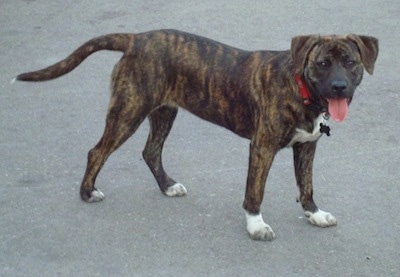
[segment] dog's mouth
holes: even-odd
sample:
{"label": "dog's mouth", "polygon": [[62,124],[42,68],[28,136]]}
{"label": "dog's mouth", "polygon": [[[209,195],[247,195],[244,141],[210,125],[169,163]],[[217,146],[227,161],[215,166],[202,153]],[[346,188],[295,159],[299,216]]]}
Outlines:
{"label": "dog's mouth", "polygon": [[341,122],[344,120],[348,113],[349,107],[350,101],[351,103],[351,98],[329,98],[331,99],[326,99],[328,103],[328,111],[333,121],[337,122]]}

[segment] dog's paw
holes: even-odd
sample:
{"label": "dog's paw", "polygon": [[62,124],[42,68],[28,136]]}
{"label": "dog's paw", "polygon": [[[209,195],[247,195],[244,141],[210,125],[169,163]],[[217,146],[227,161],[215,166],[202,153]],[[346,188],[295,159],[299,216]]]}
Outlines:
{"label": "dog's paw", "polygon": [[164,192],[165,194],[166,195],[170,197],[179,196],[183,196],[187,194],[187,190],[182,184],[178,183],[177,183],[172,186],[167,188],[168,189]]}
{"label": "dog's paw", "polygon": [[89,203],[99,202],[103,200],[105,196],[99,189],[95,188],[90,194],[90,197],[85,197],[84,200],[85,201]]}
{"label": "dog's paw", "polygon": [[305,211],[305,215],[308,219],[309,222],[313,225],[315,225],[321,227],[327,227],[337,225],[337,221],[335,217],[330,213],[320,210],[317,211],[313,213],[308,211]]}
{"label": "dog's paw", "polygon": [[257,215],[252,215],[246,212],[247,230],[250,236],[253,240],[258,240],[269,241],[275,238],[275,234],[270,226],[264,222],[261,213]]}

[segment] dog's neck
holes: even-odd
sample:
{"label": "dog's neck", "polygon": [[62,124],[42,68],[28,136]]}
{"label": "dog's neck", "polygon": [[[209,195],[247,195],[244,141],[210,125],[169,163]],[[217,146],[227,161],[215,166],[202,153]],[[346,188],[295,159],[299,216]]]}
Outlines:
{"label": "dog's neck", "polygon": [[309,90],[306,84],[300,74],[296,74],[295,76],[295,80],[298,87],[300,93],[302,97],[303,103],[305,106],[309,106],[311,103],[311,95]]}
{"label": "dog's neck", "polygon": [[321,134],[324,133],[328,136],[330,136],[330,128],[327,124],[326,126],[326,122],[329,118],[329,115],[327,114],[326,109],[324,106],[320,105],[314,100],[313,100],[310,92],[307,85],[299,73],[295,75],[295,80],[302,98],[303,103],[305,107],[306,107],[314,112],[316,112],[319,114],[318,118],[323,118],[323,121],[317,123],[316,125],[314,121],[314,130],[319,128],[319,130],[318,130]]}
{"label": "dog's neck", "polygon": [[326,113],[327,111],[326,107],[322,105],[321,106],[320,99],[314,99],[309,89],[307,84],[304,80],[300,74],[296,74],[295,77],[295,81],[296,83],[302,98],[303,103],[305,107],[319,114]]}

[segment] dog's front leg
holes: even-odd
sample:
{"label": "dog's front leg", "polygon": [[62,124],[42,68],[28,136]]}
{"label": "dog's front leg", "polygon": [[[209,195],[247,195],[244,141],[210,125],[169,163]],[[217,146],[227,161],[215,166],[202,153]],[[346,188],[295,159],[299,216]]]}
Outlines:
{"label": "dog's front leg", "polygon": [[250,156],[246,190],[245,199],[243,204],[246,214],[247,230],[251,238],[255,240],[271,240],[276,236],[271,228],[271,227],[264,222],[260,210],[260,206],[263,200],[265,184],[268,173],[277,150],[270,145],[266,144],[269,141],[258,142],[253,140],[250,145]]}
{"label": "dog's front leg", "polygon": [[337,224],[336,218],[331,214],[321,210],[317,207],[313,199],[313,191],[312,176],[313,162],[315,154],[316,146],[317,141],[313,141],[315,142],[298,143],[293,146],[294,160],[295,172],[297,183],[300,193],[300,201],[303,208],[305,214],[311,224],[321,227],[325,227],[332,226]]}

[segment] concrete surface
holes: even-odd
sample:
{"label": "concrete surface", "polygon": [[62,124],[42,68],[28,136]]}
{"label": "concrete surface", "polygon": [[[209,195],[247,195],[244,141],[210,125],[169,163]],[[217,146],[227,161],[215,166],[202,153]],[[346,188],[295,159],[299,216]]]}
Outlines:
{"label": "concrete surface", "polygon": [[[1,0],[0,5],[0,242],[0,276],[400,276],[399,136],[400,106],[398,87],[400,37],[399,32],[400,2],[396,0],[278,1],[135,1],[131,0],[91,1]],[[108,101],[108,84],[111,71],[120,54],[108,52],[96,53],[70,74],[58,80],[37,84],[8,82],[18,73],[41,68],[61,59],[90,37],[112,32],[140,32],[159,28],[174,28],[200,34],[243,49],[289,49],[291,36],[313,33],[352,33],[373,35],[379,38],[381,48],[374,76],[366,76],[352,104],[349,116],[343,124],[331,124],[332,136],[321,138],[315,164],[315,198],[320,207],[334,214],[339,222],[337,227],[325,229],[313,227],[306,222],[299,204],[295,202],[296,192],[290,149],[282,151],[276,159],[269,177],[263,209],[265,218],[278,236],[273,242],[254,242],[247,236],[242,208],[247,168],[248,142],[223,129],[200,120],[181,110],[165,149],[164,160],[170,175],[187,186],[189,193],[187,197],[171,199],[162,195],[140,155],[149,129],[146,121],[135,136],[110,158],[98,179],[97,184],[107,196],[104,202],[91,205],[82,202],[77,193],[85,168],[87,151],[96,143],[102,134]]]}

